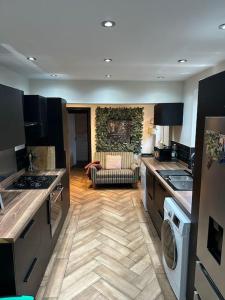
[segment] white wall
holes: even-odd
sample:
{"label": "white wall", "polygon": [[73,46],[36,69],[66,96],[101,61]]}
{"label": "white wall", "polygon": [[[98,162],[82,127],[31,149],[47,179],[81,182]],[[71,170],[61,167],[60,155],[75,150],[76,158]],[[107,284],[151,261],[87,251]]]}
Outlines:
{"label": "white wall", "polygon": [[[148,130],[152,127],[150,123],[153,121],[154,113],[154,105],[149,104],[151,105],[139,105],[139,107],[143,107],[144,109],[144,115],[143,130],[142,149],[142,153],[151,153],[153,150],[154,145],[155,141],[155,136]],[[137,105],[97,105],[91,104],[93,105],[87,104],[86,105],[80,104],[69,104],[66,106],[71,107],[90,107],[91,109],[91,130],[92,152],[92,156],[94,159],[94,154],[96,150],[95,133],[96,135],[95,127],[96,129],[95,122],[95,111],[98,106],[103,107],[137,107]]]}
{"label": "white wall", "polygon": [[181,102],[183,93],[183,82],[146,82],[124,81],[109,81],[105,80],[101,81],[92,81],[60,80],[56,80],[30,80],[30,93],[37,94],[44,96],[51,97],[57,96],[66,99],[68,103],[89,103],[110,104],[131,103],[129,104],[142,103],[175,102]]}
{"label": "white wall", "polygon": [[10,70],[2,66],[0,66],[0,84],[6,85],[12,87],[19,89],[25,92],[25,94],[29,94],[29,80],[24,76],[20,74]]}
{"label": "white wall", "polygon": [[203,79],[225,70],[225,61],[214,67],[210,68],[205,71],[190,78],[184,82],[184,92],[183,96],[184,108],[184,113],[183,126],[174,128],[173,133],[173,139],[176,141],[191,147],[195,147],[196,123],[197,114],[198,92],[198,85],[199,81]]}

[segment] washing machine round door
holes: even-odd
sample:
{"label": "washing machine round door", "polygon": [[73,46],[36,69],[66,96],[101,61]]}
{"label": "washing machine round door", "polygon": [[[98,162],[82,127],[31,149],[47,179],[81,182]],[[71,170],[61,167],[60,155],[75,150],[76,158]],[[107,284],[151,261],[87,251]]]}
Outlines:
{"label": "washing machine round door", "polygon": [[173,270],[176,268],[177,262],[177,249],[175,236],[173,230],[173,229],[169,220],[164,220],[162,226],[161,233],[162,245],[162,249],[165,260],[168,267]]}

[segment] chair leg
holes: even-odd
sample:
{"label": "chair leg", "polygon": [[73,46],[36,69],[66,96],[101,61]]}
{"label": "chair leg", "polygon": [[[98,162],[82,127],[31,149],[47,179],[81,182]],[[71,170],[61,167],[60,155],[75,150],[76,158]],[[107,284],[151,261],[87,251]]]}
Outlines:
{"label": "chair leg", "polygon": [[135,189],[137,189],[138,185],[137,186],[137,182],[136,182],[132,184],[132,187]]}
{"label": "chair leg", "polygon": [[92,183],[92,186],[95,190],[96,186],[96,185],[93,181]]}

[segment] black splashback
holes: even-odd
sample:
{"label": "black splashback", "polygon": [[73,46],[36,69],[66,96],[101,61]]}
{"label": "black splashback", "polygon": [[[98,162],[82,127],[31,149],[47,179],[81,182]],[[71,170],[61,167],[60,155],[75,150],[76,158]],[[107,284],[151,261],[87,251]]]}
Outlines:
{"label": "black splashback", "polygon": [[178,145],[177,146],[177,158],[182,161],[188,164],[189,167],[191,163],[191,155],[195,152],[195,148],[194,147],[190,147],[176,142],[175,141],[171,141],[171,147],[174,144]]}

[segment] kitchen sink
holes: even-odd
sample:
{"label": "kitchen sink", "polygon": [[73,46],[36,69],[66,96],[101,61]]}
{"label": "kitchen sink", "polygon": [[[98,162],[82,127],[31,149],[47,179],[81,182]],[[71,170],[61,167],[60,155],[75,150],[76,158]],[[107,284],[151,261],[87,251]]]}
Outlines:
{"label": "kitchen sink", "polygon": [[174,190],[183,191],[192,191],[193,187],[193,178],[192,180],[182,181],[183,180],[179,180],[173,181],[175,180],[169,180],[167,181]]}
{"label": "kitchen sink", "polygon": [[192,176],[168,176],[168,179],[171,181],[185,181],[183,182],[189,181],[187,182],[192,181],[193,181],[193,180]]}
{"label": "kitchen sink", "polygon": [[158,170],[157,172],[160,174],[173,189],[179,191],[192,191],[193,187],[193,179],[192,174],[185,170]]}

